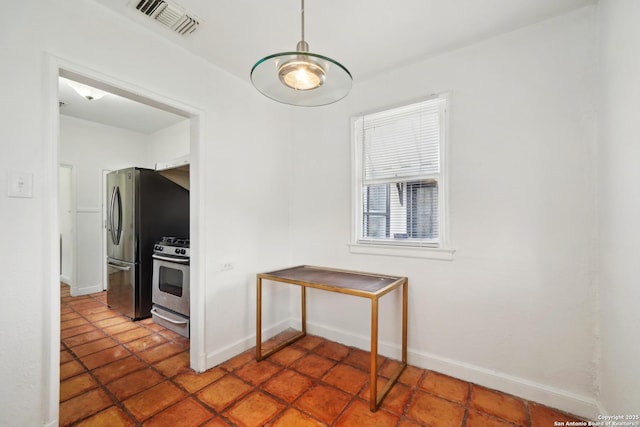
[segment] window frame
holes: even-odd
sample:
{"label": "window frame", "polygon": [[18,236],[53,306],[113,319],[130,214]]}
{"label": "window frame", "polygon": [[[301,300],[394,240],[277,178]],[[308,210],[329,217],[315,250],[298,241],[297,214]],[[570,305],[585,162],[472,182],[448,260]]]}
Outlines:
{"label": "window frame", "polygon": [[[370,207],[371,194],[371,185],[367,189],[367,196],[366,196],[368,208],[362,210],[362,220],[364,224],[366,222],[367,228],[371,222],[371,217],[384,217],[385,223],[385,230],[388,234],[391,226],[390,219],[391,221],[390,210],[390,192],[388,186],[390,184],[383,184],[388,188],[385,188],[385,209],[384,213],[375,210]],[[362,206],[366,205],[365,204],[363,199],[363,201]]]}
{"label": "window frame", "polygon": [[[449,93],[442,93],[427,97],[413,100],[362,113],[351,117],[351,164],[352,168],[351,199],[352,207],[351,234],[348,245],[351,253],[400,256],[407,257],[452,260],[454,251],[450,246],[449,237],[449,150],[450,146],[449,129],[449,115],[450,97]],[[429,242],[403,241],[399,239],[379,240],[365,239],[361,238],[361,228],[363,224],[363,148],[356,129],[356,123],[364,116],[435,99],[444,100],[444,105],[440,119],[440,131],[439,152],[440,172],[437,177],[438,195],[438,208],[439,234],[437,243]]]}

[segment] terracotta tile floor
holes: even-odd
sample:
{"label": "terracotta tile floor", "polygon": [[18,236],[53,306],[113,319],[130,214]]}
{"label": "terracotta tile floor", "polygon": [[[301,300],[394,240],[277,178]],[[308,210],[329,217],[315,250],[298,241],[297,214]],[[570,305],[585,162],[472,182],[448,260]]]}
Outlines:
{"label": "terracotta tile floor", "polygon": [[[381,409],[373,413],[368,410],[368,373],[369,353],[314,336],[308,336],[259,363],[255,361],[253,351],[247,351],[204,373],[197,374],[189,369],[189,341],[178,335],[155,324],[150,319],[134,322],[107,308],[105,292],[81,297],[69,297],[69,287],[62,285],[61,290],[61,343],[60,426],[164,426],[168,427],[191,426],[354,426],[511,427],[552,427],[555,421],[575,421],[579,419],[537,404],[431,371],[409,366],[383,402]],[[381,358],[380,387],[397,365],[397,361]]]}

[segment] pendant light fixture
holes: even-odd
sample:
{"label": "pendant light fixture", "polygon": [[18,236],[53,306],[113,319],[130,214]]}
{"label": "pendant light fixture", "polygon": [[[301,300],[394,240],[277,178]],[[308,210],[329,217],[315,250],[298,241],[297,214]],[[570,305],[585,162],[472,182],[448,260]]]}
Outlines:
{"label": "pendant light fixture", "polygon": [[309,52],[309,46],[304,37],[304,0],[301,0],[301,18],[302,36],[294,52],[283,52],[267,56],[259,60],[253,67],[251,71],[251,80],[256,89],[269,98],[282,103],[299,106],[319,106],[333,103],[345,97],[350,91],[352,84],[352,78],[350,72],[342,65],[333,59],[317,54]]}

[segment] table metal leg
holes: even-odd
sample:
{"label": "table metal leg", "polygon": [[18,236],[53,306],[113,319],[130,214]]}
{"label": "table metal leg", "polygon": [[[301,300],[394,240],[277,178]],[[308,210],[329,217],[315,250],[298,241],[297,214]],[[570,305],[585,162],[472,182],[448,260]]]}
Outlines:
{"label": "table metal leg", "polygon": [[407,353],[408,331],[408,279],[403,283],[402,292],[402,354],[402,361],[406,366],[407,362]]}
{"label": "table metal leg", "polygon": [[260,361],[266,358],[294,342],[306,336],[306,287],[301,286],[301,323],[302,331],[293,336],[269,350],[263,353],[262,350],[262,327],[261,323],[262,317],[262,279],[258,277],[257,281],[256,326],[256,360]]}
{"label": "table metal leg", "polygon": [[377,374],[378,336],[378,298],[371,298],[371,350],[370,355],[371,359],[370,364],[370,411],[376,411],[378,406],[377,403]]}
{"label": "table metal leg", "polygon": [[256,287],[257,287],[256,292],[256,359],[261,361],[262,328],[261,322],[262,318],[262,279],[258,276]]}
{"label": "table metal leg", "polygon": [[407,366],[407,320],[408,282],[404,282],[402,289],[402,361],[379,395],[377,393],[377,374],[378,332],[378,303],[377,299],[372,299],[372,322],[371,327],[372,331],[371,342],[371,361],[370,384],[370,410],[375,412]]}
{"label": "table metal leg", "polygon": [[307,321],[306,311],[307,313],[306,306],[306,288],[305,286],[301,286],[301,329],[303,336],[306,335],[307,330],[306,319]]}

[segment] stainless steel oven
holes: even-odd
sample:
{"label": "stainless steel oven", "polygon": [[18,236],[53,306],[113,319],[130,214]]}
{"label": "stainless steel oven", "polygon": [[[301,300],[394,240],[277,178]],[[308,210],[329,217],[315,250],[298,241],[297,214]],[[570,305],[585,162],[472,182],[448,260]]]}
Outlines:
{"label": "stainless steel oven", "polygon": [[190,294],[189,290],[190,274],[189,240],[171,237],[165,237],[154,246],[153,261],[152,297],[153,306],[151,313],[155,322],[188,338],[189,336]]}

